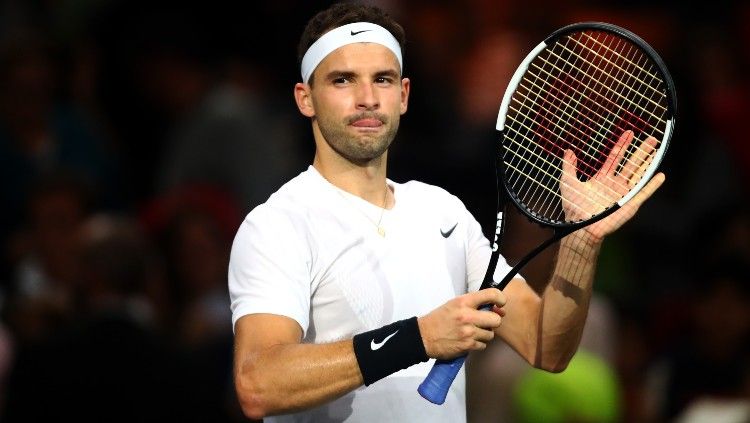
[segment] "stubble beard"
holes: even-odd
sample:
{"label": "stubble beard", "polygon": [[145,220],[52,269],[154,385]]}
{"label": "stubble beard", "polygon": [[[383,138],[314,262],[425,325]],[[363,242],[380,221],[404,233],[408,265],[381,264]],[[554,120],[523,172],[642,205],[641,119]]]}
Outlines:
{"label": "stubble beard", "polygon": [[[394,118],[383,114],[371,112],[365,112],[345,118],[343,123],[317,117],[320,131],[328,145],[337,153],[350,162],[361,165],[366,164],[380,157],[387,151],[397,132],[400,120],[398,116]],[[381,121],[385,130],[380,133],[352,133],[350,124],[364,118],[377,119]]]}

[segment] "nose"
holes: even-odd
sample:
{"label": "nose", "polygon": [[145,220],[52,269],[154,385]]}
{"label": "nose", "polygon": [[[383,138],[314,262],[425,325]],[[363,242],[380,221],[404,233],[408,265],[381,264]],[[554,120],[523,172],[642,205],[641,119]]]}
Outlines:
{"label": "nose", "polygon": [[359,84],[357,91],[357,110],[375,110],[379,108],[379,101],[377,93],[373,83],[368,82]]}

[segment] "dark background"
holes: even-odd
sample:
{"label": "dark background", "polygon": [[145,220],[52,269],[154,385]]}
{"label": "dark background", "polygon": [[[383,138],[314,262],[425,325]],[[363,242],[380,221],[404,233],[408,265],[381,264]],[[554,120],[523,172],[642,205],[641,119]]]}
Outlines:
{"label": "dark background", "polygon": [[[247,212],[312,162],[313,143],[308,121],[298,114],[291,92],[299,77],[295,47],[307,19],[330,3],[278,0],[258,3],[218,1],[196,3],[104,0],[4,1],[0,1],[0,259],[0,421],[31,421],[62,417],[102,421],[241,421],[231,381],[231,324],[226,284],[226,264],[234,232]],[[690,6],[678,1],[385,1],[380,2],[406,28],[405,73],[413,81],[409,108],[390,153],[389,178],[399,182],[416,179],[444,187],[461,198],[489,234],[494,224],[494,121],[505,86],[520,60],[544,37],[562,25],[585,20],[609,21],[639,34],[660,53],[674,77],[678,95],[678,129],[663,166],[668,181],[629,224],[607,240],[602,252],[589,328],[597,331],[581,345],[608,369],[618,401],[601,405],[621,421],[669,421],[712,399],[727,407],[750,400],[748,364],[750,225],[747,203],[750,151],[745,135],[750,51],[750,6],[739,2],[713,1]],[[475,421],[520,421],[523,411],[516,388],[529,369],[514,365],[501,344],[474,358],[469,387],[469,418]],[[503,253],[513,260],[545,235],[518,215],[512,215]],[[561,417],[588,421],[576,411],[577,393],[562,392]],[[552,258],[548,252],[523,273],[531,280],[544,280]]]}

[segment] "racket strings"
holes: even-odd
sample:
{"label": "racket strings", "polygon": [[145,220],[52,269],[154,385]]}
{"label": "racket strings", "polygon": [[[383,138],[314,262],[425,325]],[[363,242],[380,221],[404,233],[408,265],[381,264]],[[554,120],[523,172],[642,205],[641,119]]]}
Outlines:
{"label": "racket strings", "polygon": [[[648,87],[654,92],[657,88],[645,85],[645,78],[639,78],[645,71],[647,76],[659,89],[663,89],[663,82],[652,69],[653,65],[649,64],[648,68],[641,63],[648,62],[648,57],[642,54],[638,48],[634,49],[634,45],[616,37],[608,36],[617,41],[613,48],[586,33],[580,33],[579,38],[585,38],[592,41],[595,45],[589,50],[594,57],[606,59],[604,66],[597,69],[590,59],[577,54],[576,57],[586,63],[588,68],[595,67],[595,69],[607,75],[607,81],[613,84],[617,88],[608,90],[627,100],[631,100],[631,104],[637,106],[637,95],[648,101],[655,107],[652,113],[648,108],[649,103],[639,109],[647,113],[652,117],[645,120],[637,115],[627,112],[629,117],[636,119],[635,123],[631,120],[626,122],[634,126],[646,135],[652,135],[664,136],[663,131],[658,130],[657,125],[664,122],[664,116],[667,111],[666,107],[641,94],[640,89]],[[624,166],[629,157],[637,151],[643,153],[639,148],[639,144],[631,144],[626,160],[620,164]],[[626,63],[622,67],[605,55],[609,52]],[[658,96],[660,101],[664,102],[667,96],[663,93]],[[568,39],[581,46],[581,42],[574,37]],[[572,51],[566,44],[560,44],[565,50]],[[583,74],[583,78],[588,77],[590,81],[594,76]],[[637,56],[636,60],[631,60],[631,52]],[[603,97],[612,101],[607,95],[603,92]],[[615,125],[619,130],[624,131],[620,125]],[[604,88],[609,88],[609,84],[603,84]],[[603,37],[606,41],[608,37],[605,33]],[[579,66],[579,72],[584,69]],[[614,134],[613,141],[618,134]]]}
{"label": "racket strings", "polygon": [[[567,87],[579,94],[584,98],[586,97],[586,93],[580,91],[575,87],[563,81],[557,81],[563,84]],[[608,98],[604,97],[603,98],[607,99],[609,104],[621,111],[627,111],[627,110],[615,102]],[[535,67],[541,71],[551,76],[552,74],[547,70],[542,68],[535,64],[531,65]],[[614,123],[608,120],[596,112],[592,110],[586,106],[581,106],[584,107],[593,113],[604,119],[609,123]],[[562,69],[558,68],[549,62],[545,60],[545,63],[547,63],[554,67],[556,71],[564,72]],[[646,111],[652,117],[659,120],[659,116],[653,114],[653,113]],[[598,93],[586,85],[585,88],[589,88],[590,91],[594,93]],[[660,135],[664,135],[657,129],[655,133],[657,133]],[[538,76],[531,73],[529,73],[530,76]],[[631,101],[628,101],[632,104],[635,104]],[[642,107],[641,109],[645,111]]]}
{"label": "racket strings", "polygon": [[[625,42],[618,38],[614,49],[599,41],[599,39],[592,37],[586,33],[581,33],[579,37],[585,37],[589,40],[593,41],[594,45],[586,56],[575,55],[585,63],[587,68],[595,66],[589,58],[589,53],[594,55],[594,59],[601,58],[607,59],[604,67],[599,70],[607,75],[610,83],[614,83],[615,88],[608,91],[618,94],[626,99],[631,99],[631,93],[633,97],[631,103],[635,105],[638,100],[635,95],[640,95],[642,99],[648,99],[652,104],[657,106],[656,113],[663,117],[667,109],[641,94],[639,90],[634,88],[643,88],[645,79],[637,77],[647,71],[647,76],[661,88],[662,81],[655,74],[652,70],[652,66],[648,65],[648,70],[641,63],[644,59],[648,60],[643,54],[635,60],[630,60],[632,51],[634,57],[641,51],[633,48],[633,44]],[[626,121],[629,125],[641,130],[645,133],[649,127],[651,129],[650,134],[646,133],[645,135],[653,135],[657,134],[663,137],[663,132],[654,127],[658,125],[658,121],[654,124],[653,119],[645,118],[652,122],[646,122],[638,116],[633,114],[628,114],[637,120],[638,122]],[[639,144],[631,144],[622,155],[625,159],[618,165],[614,163],[620,169],[624,169],[629,160],[636,152],[641,153],[645,152],[639,149]],[[621,66],[606,57],[606,52],[611,52],[624,61],[625,65]],[[582,45],[574,36],[569,39],[578,45]],[[649,105],[646,104],[640,109],[648,112]],[[565,50],[571,51],[567,44],[561,45]],[[612,100],[606,93],[603,93],[604,98]],[[661,101],[665,101],[666,95],[661,95]],[[607,50],[602,52],[597,46],[605,48]],[[619,125],[614,125],[621,131],[624,129]],[[590,80],[594,75],[583,75],[588,76]],[[626,52],[622,46],[627,46]],[[650,114],[655,117],[655,112]],[[621,50],[625,54],[620,54]],[[648,152],[644,154],[648,157]],[[653,91],[654,87],[650,87]],[[606,87],[610,86],[605,84]]]}
{"label": "racket strings", "polygon": [[[537,178],[533,178],[528,174],[524,172],[524,170],[516,168],[513,164],[506,162],[508,166],[522,175],[528,178],[528,180],[546,190],[554,196],[561,200],[562,200],[562,195],[546,186],[546,185],[537,180]],[[597,202],[594,198],[590,198],[594,204],[604,209],[611,206],[609,197],[601,193],[595,192],[600,197],[604,199],[604,202]],[[534,169],[551,178],[557,177],[542,167],[532,165]],[[567,187],[568,189],[583,197],[584,193],[578,190],[573,186],[562,181],[560,183]],[[614,189],[605,186],[610,192],[620,195]],[[526,157],[511,150],[517,157],[525,158]],[[573,203],[573,205],[579,208],[577,204]],[[533,156],[537,153],[530,152]],[[547,163],[551,163],[542,158]],[[523,145],[519,144],[524,149]]]}
{"label": "racket strings", "polygon": [[[624,99],[632,105],[651,115],[652,117],[657,118],[657,116],[653,114],[649,111],[639,106],[631,100],[612,90],[606,85],[598,81],[594,80],[594,82],[611,91]],[[623,111],[628,110],[620,106],[615,102],[608,98],[604,96],[601,98],[608,100],[608,103],[616,108]],[[584,88],[588,88],[590,92],[594,92],[600,95],[602,94],[595,91],[592,87],[584,85]],[[565,72],[563,70],[558,68],[549,62],[545,63],[549,64],[557,70],[561,72]],[[569,84],[564,84],[568,87],[576,91],[578,90]],[[547,71],[542,69],[542,71],[546,73]],[[559,82],[564,83],[564,80]],[[585,95],[585,92],[580,94]]]}
{"label": "racket strings", "polygon": [[[528,145],[535,142],[525,134],[520,132],[512,125],[508,128],[522,138],[527,143],[523,143],[511,138],[511,143],[516,146],[526,151],[540,161],[549,168],[555,169],[558,167],[551,160],[544,157],[541,154],[529,149]],[[528,125],[509,114],[508,119],[527,130],[533,130]],[[540,170],[548,176],[553,178],[559,176],[544,170],[535,163],[530,163],[532,166]],[[586,162],[582,162],[583,166],[587,167],[595,174],[599,169]],[[559,153],[565,152],[562,146],[550,142],[549,144],[557,149]],[[518,153],[511,148],[506,150],[513,153],[521,159],[525,159],[524,155]],[[599,160],[586,151],[578,151],[594,160]],[[511,105],[510,109],[520,114],[524,114]],[[542,134],[538,135],[548,142],[551,141]],[[562,129],[557,123],[550,122],[558,128]],[[616,192],[613,188],[607,187],[610,192]],[[581,141],[583,141],[574,134],[570,134]],[[605,198],[609,199],[602,194],[596,193]],[[620,187],[627,188],[626,186],[620,184]],[[529,98],[525,95],[521,95],[527,99]],[[618,183],[613,180],[616,185]]]}
{"label": "racket strings", "polygon": [[[626,128],[619,127],[619,126],[609,119],[596,111],[589,108],[581,102],[573,98],[572,100],[576,103],[575,105],[583,108],[592,113],[597,117],[604,120],[608,123],[616,126],[620,130],[624,132]],[[578,122],[583,125],[587,129],[593,132],[599,132],[593,129],[586,121]],[[536,84],[532,79],[524,79],[524,81],[527,81],[536,87],[537,89],[541,90],[545,89]],[[562,113],[566,115],[566,117],[571,118],[575,120],[575,117],[570,114],[567,110],[563,109]],[[580,128],[575,128],[585,137],[588,135]],[[574,132],[570,134],[578,140],[578,141],[583,142]],[[584,115],[588,120],[596,124],[596,122],[588,116]],[[550,112],[549,107],[541,106],[545,111]],[[535,64],[532,65],[543,71],[549,75],[549,73],[540,68]],[[534,72],[530,72],[530,76],[531,75],[537,76],[537,80],[539,76],[532,73]],[[524,94],[519,92],[520,95],[528,99]],[[593,166],[589,166],[591,169],[598,170],[598,168],[593,168]],[[558,110],[554,110],[551,114],[553,115]],[[550,103],[546,99],[542,99],[547,103]],[[586,153],[590,158],[591,154]],[[534,90],[525,87],[531,91]],[[550,104],[552,107],[556,107],[554,105]],[[555,124],[558,128],[560,127]],[[577,91],[580,95],[581,93]],[[660,131],[655,132],[659,133]]]}
{"label": "racket strings", "polygon": [[[585,128],[576,127],[575,131],[567,133],[577,141],[583,144],[584,142],[581,136],[586,137],[590,136],[583,130],[586,129],[593,132],[598,132],[601,136],[600,129],[595,129],[585,121],[577,122]],[[540,115],[542,119],[546,120],[550,124],[563,133],[567,129],[545,116]],[[589,151],[578,151],[593,161],[603,164],[601,160],[594,157]],[[556,147],[560,152],[564,151],[564,148],[552,142],[548,137],[544,137],[544,135],[540,134],[541,137],[552,146]],[[525,118],[530,117],[524,111],[511,105],[510,109]],[[530,127],[512,116],[507,117],[527,130],[531,130]],[[583,166],[594,173],[600,169],[587,162],[583,162]],[[553,114],[557,110],[553,110],[543,104],[539,107],[549,114]],[[568,119],[576,119],[571,113],[564,109],[560,110]],[[607,122],[616,126],[614,123],[595,111],[591,111],[595,114]],[[557,107],[546,99],[540,99],[545,103],[552,107]],[[538,84],[530,80],[525,79],[537,88],[541,89]],[[519,95],[526,100],[532,100],[526,95],[519,92]],[[578,104],[585,108],[578,100],[572,99]],[[594,139],[597,143],[602,144],[599,140]],[[624,132],[626,128],[619,128]],[[524,104],[519,102],[520,106],[524,106]],[[585,172],[590,175],[592,173]],[[590,121],[594,121],[589,118]]]}
{"label": "racket strings", "polygon": [[[531,178],[529,175],[525,174],[523,170],[517,168],[510,164],[505,163],[511,168],[516,171],[520,174],[529,178],[530,181],[535,184],[539,187],[546,191],[553,196],[559,198],[562,202],[562,196],[557,192],[551,188],[534,178]],[[586,212],[588,211],[584,209],[576,203],[572,202],[570,204],[582,211]],[[602,207],[606,208],[612,205],[599,205]],[[579,194],[582,192],[575,191]]]}
{"label": "racket strings", "polygon": [[[641,93],[628,85],[623,84],[624,87],[629,89],[638,96],[642,97],[642,99],[652,103],[657,108],[666,111],[666,107],[659,104],[652,99]],[[612,62],[605,57],[595,53],[597,57],[609,63],[613,63],[613,67],[621,69],[620,66]],[[615,77],[604,71],[601,72],[611,78],[615,82],[620,82],[619,78]],[[655,90],[652,86],[640,80],[636,77],[636,81],[641,82],[645,88],[646,87]],[[572,55],[580,58],[576,52],[569,49],[563,48]],[[626,97],[619,95],[622,97],[633,105],[639,107],[637,104]],[[600,82],[604,87],[614,92],[613,90]],[[641,108],[645,113],[651,113],[647,110]],[[582,46],[577,40],[572,40]],[[629,72],[625,71],[626,74],[632,76]],[[585,64],[586,60],[581,58]]]}
{"label": "racket strings", "polygon": [[[544,157],[539,153],[528,148],[528,143],[533,143],[533,141],[525,135],[518,133],[527,143],[523,143],[514,140],[510,142],[515,146],[528,152],[528,155],[521,154],[516,150],[508,148],[506,151],[510,152],[520,159],[528,162],[530,166],[551,178],[559,178],[559,174],[554,170],[560,170],[557,165],[550,160]],[[599,192],[594,192],[606,202],[610,201],[611,197]],[[613,184],[625,189],[630,188],[622,184],[615,180],[610,178]],[[613,194],[619,195],[618,191],[611,187],[605,186],[606,190]],[[529,154],[535,158],[535,162],[528,161]],[[596,202],[601,206],[605,207],[607,205]],[[591,167],[588,163],[583,165]],[[570,187],[573,190],[580,194],[578,191]],[[556,146],[563,151],[562,147]],[[541,165],[537,162],[542,161]],[[530,175],[524,175],[528,177]]]}
{"label": "racket strings", "polygon": [[[664,102],[666,95],[662,93],[658,94],[656,100],[651,96],[644,95],[641,91],[645,89],[650,89],[655,93],[663,88],[663,83],[653,70],[653,65],[649,65],[647,69],[641,62],[645,60],[648,64],[648,58],[642,54],[635,60],[630,60],[631,50],[636,55],[641,52],[637,49],[633,49],[633,45],[617,38],[617,44],[614,49],[599,40],[585,33],[580,33],[579,38],[585,37],[594,42],[594,46],[588,50],[587,56],[583,57],[566,44],[558,43],[562,50],[569,52],[586,64],[589,69],[593,67],[595,71],[587,74],[588,70],[578,66],[577,72],[590,81],[598,82],[602,87],[613,93],[653,119],[658,122],[662,120],[667,110],[666,106],[658,102]],[[627,105],[619,106],[617,101],[604,93],[601,93],[602,97],[611,102],[610,104],[620,110],[626,110]],[[620,65],[606,56],[609,51],[627,64]],[[568,39],[584,49],[585,45],[574,37]],[[603,67],[599,67],[593,62],[600,59],[606,63]],[[643,119],[639,116],[626,111],[629,116],[639,120]],[[648,108],[649,104],[641,105],[642,100],[650,104],[656,109],[652,111]],[[646,83],[645,77],[641,76],[644,72],[653,84]],[[625,45],[629,51],[623,55],[617,50],[623,50]],[[616,75],[608,72],[608,68],[614,71]],[[604,51],[594,47],[608,48]],[[617,89],[612,89],[609,85],[614,85]],[[607,34],[603,38],[607,40]],[[554,47],[551,52],[555,52]],[[600,72],[597,77],[596,72]],[[634,72],[630,71],[635,68]]]}
{"label": "racket strings", "polygon": [[[549,194],[556,192],[550,189],[542,189],[541,194],[538,189],[542,186],[546,187],[547,185],[538,183],[540,178],[539,179],[540,173],[543,174],[550,175],[550,172],[539,172],[537,171],[533,177],[530,173],[521,172],[521,175],[525,176],[525,179],[517,178],[514,182],[515,186],[518,180],[522,180],[521,187],[517,192],[526,192],[524,201],[531,203],[530,206],[535,209],[545,208],[540,211],[546,215],[549,214],[552,203],[549,199]],[[534,164],[538,164],[540,160],[536,159],[532,162],[522,157],[522,155],[517,155],[519,163],[525,161]],[[534,94],[537,99],[547,100],[546,96],[540,96],[541,91],[537,92],[530,90],[530,92]],[[556,144],[551,142],[542,135],[545,139],[547,144],[545,149],[549,151],[549,146],[555,146],[559,148]],[[553,136],[557,135],[541,122],[538,122],[543,128]],[[555,170],[556,166],[553,166],[552,172],[556,174],[559,173]],[[531,104],[535,104],[534,100],[529,99]],[[555,114],[550,112],[554,119]],[[525,127],[534,132],[528,126]],[[536,170],[540,168],[538,167],[531,170]],[[558,115],[556,119],[561,119]],[[541,157],[538,153],[536,157]],[[538,179],[532,179],[536,176]],[[553,179],[546,178],[551,181]],[[559,125],[554,125],[559,128]],[[518,169],[514,166],[511,167]]]}
{"label": "racket strings", "polygon": [[[597,118],[603,119],[610,124],[615,125],[615,123],[607,118],[596,111],[589,108],[581,102],[573,98],[572,100],[576,102],[576,106],[579,106],[594,114]],[[544,90],[546,88],[541,87],[531,79],[525,78],[524,81],[528,81],[530,83],[535,87],[540,90]],[[549,76],[551,76],[551,74],[537,65],[535,64],[531,64],[535,67]],[[573,116],[564,109],[562,111],[567,117],[575,119]],[[569,87],[574,90],[579,94],[584,95],[584,93],[578,91],[573,87],[568,84],[565,84]],[[591,126],[585,122],[581,122],[587,129],[592,130]],[[529,72],[529,76],[534,76],[538,79],[542,79],[536,74]],[[528,87],[524,87],[529,91],[533,92],[534,90]],[[545,111],[550,111],[548,107],[544,107]],[[624,132],[625,128],[620,127],[619,129]],[[595,121],[589,117],[587,118],[595,123]],[[583,133],[583,131],[579,127],[579,132]],[[551,113],[553,116],[557,110]],[[588,135],[584,133],[584,136]],[[548,103],[550,101],[545,101]],[[554,105],[551,106],[555,107]]]}
{"label": "racket strings", "polygon": [[[508,118],[528,130],[532,130],[529,126],[518,120],[513,116],[509,114]],[[548,160],[544,159],[541,155],[532,152],[526,148],[526,150],[540,159],[547,165],[554,167],[555,165]],[[584,161],[583,165],[589,168],[595,173],[600,168],[594,168],[594,166]],[[560,130],[565,131],[561,126],[545,117],[544,117],[547,121]],[[517,109],[511,105],[509,108],[519,114],[524,115],[523,111]],[[562,147],[556,144],[550,142],[550,145],[555,147],[561,152],[565,150]],[[597,160],[588,152],[582,151],[580,152],[593,160]],[[524,138],[525,141],[532,142],[526,135],[519,133],[520,136]],[[570,134],[579,141],[582,142],[584,141],[574,133]],[[524,99],[531,100],[529,97],[524,94],[519,92],[519,93]],[[561,111],[572,119],[573,116],[565,110]],[[545,111],[550,111],[548,107],[542,106]],[[540,136],[549,142],[549,139],[540,134]],[[532,81],[528,81],[537,87],[539,86]],[[519,145],[521,144],[515,141],[515,144]],[[588,128],[594,130],[589,125]],[[582,132],[579,128],[578,132]],[[548,172],[547,175],[552,176]],[[541,99],[546,102],[546,99]]]}
{"label": "racket strings", "polygon": [[[553,221],[565,221],[564,202],[580,209],[578,205],[565,200],[560,192],[563,187],[578,196],[584,194],[561,180],[563,151],[570,149],[576,153],[579,171],[584,181],[596,177],[609,179],[610,184],[602,183],[603,191],[593,190],[587,201],[600,210],[584,212],[596,214],[612,206],[630,190],[630,182],[611,178],[625,169],[642,169],[650,163],[652,150],[642,150],[638,141],[617,149],[617,141],[626,129],[632,129],[638,136],[663,135],[666,109],[662,80],[653,69],[648,57],[631,43],[602,32],[594,35],[583,33],[562,38],[533,61],[511,99],[506,127],[504,163],[507,183],[520,201],[532,212]],[[613,154],[617,159],[609,162],[615,170],[602,168]]]}
{"label": "racket strings", "polygon": [[[566,129],[545,116],[541,117],[546,120],[562,132],[566,131]],[[525,118],[529,118],[529,115],[511,105],[509,108]],[[557,148],[561,151],[564,151],[564,149],[547,138],[540,134],[541,137],[551,145]],[[521,122],[511,115],[507,117],[527,129],[532,130],[529,126]],[[574,132],[568,133],[579,142],[584,143],[584,140]],[[543,105],[538,108],[551,114],[558,110],[553,110]],[[560,110],[568,119],[576,119],[573,115],[566,110]],[[584,166],[595,172],[599,169],[594,167],[590,163],[584,161]],[[593,132],[597,130],[585,122],[578,122]],[[580,152],[593,160],[598,160],[588,152],[584,151]],[[585,137],[589,135],[580,128],[576,128],[578,133],[580,133]],[[521,92],[516,93],[525,99],[532,101],[529,97]],[[524,81],[528,81],[537,88],[542,89],[537,84],[530,80],[524,79]],[[553,107],[557,107],[545,99],[541,100]],[[604,120],[607,119],[600,115]],[[622,129],[623,133],[625,130],[623,127]],[[581,103],[576,100],[579,105]],[[519,103],[523,107],[523,103]],[[519,100],[515,99],[513,100],[517,101]],[[607,121],[613,124],[615,123]],[[530,110],[532,109],[527,106]],[[582,107],[586,107],[582,105]]]}
{"label": "racket strings", "polygon": [[[537,153],[534,153],[521,143],[512,139],[510,143],[520,146],[528,151],[544,162],[543,163],[552,167],[558,166],[550,160],[543,157]],[[509,127],[510,130],[517,133],[525,142],[535,142],[527,136],[517,131],[514,127]],[[533,129],[524,123],[514,118],[509,116],[509,120],[515,122],[519,125],[528,130]],[[582,162],[583,167],[584,166],[595,172],[599,170],[593,167],[589,162]],[[586,151],[579,151],[583,155],[588,157],[593,160],[599,160]],[[560,154],[565,150],[562,146],[555,144],[549,144],[556,148]],[[544,140],[549,142],[550,140],[542,135],[540,135]],[[517,111],[511,105],[510,110]],[[559,125],[554,123],[552,124],[559,128]],[[571,134],[572,136],[577,138],[575,135]]]}
{"label": "racket strings", "polygon": [[[600,68],[601,72],[607,75],[605,79],[609,82],[619,83],[622,88],[628,88],[635,98],[639,95],[641,99],[651,103],[657,110],[666,111],[666,107],[640,91],[640,89],[650,90],[652,94],[657,96],[657,100],[663,100],[667,95],[660,91],[664,83],[653,71],[653,67],[650,63],[647,70],[640,62],[646,57],[642,55],[636,61],[630,60],[629,55],[632,50],[633,45],[618,39],[615,50],[589,34],[582,33],[578,36],[590,41],[593,45],[590,49],[585,43],[574,37],[569,38],[574,44],[594,55],[591,60],[581,57],[573,48],[560,44],[564,50],[590,64],[591,61],[600,60],[607,63],[604,67]],[[624,55],[618,51],[621,45],[628,45],[628,52]],[[620,62],[625,62],[621,64],[609,58],[607,53],[611,53]],[[619,75],[611,75],[607,70],[607,65]],[[624,94],[623,98],[630,99],[630,94]],[[644,81],[643,72],[650,82]],[[638,105],[634,98],[631,104]],[[594,47],[601,47],[598,52]],[[643,107],[641,111],[647,111]]]}
{"label": "racket strings", "polygon": [[[510,149],[505,150],[522,160],[528,162],[533,169],[552,179],[559,179],[559,172],[551,173],[550,168],[555,169],[556,165],[536,152],[532,151],[524,143],[514,142],[515,145],[526,151],[532,156],[540,160],[546,166],[540,166],[528,160],[528,156],[521,154],[516,150]],[[536,178],[516,167],[510,162],[506,162],[507,165],[520,174],[524,176],[533,184],[545,190],[550,194],[562,201],[562,197],[558,192],[554,191],[541,182]],[[611,206],[611,196],[596,191],[593,193],[604,201],[600,201],[590,196],[589,200],[603,210]],[[578,190],[574,187],[560,180],[560,183],[576,194],[583,196],[584,193]],[[618,191],[608,186],[604,185],[604,189],[615,195],[620,195]],[[570,203],[583,211],[576,203]],[[520,135],[528,141],[530,140],[524,135]],[[620,187],[627,188],[626,186],[620,185]]]}
{"label": "racket strings", "polygon": [[[548,187],[547,183],[542,183],[538,177],[538,171],[534,176],[530,175],[531,172],[518,172],[514,175],[510,175],[515,179],[512,182],[516,192],[523,194],[522,202],[529,203],[530,210],[539,210],[545,215],[549,215],[550,211],[551,203],[547,201],[547,196],[542,197],[538,194],[539,186]],[[537,146],[541,145],[544,150],[549,150],[548,146],[557,144],[547,141],[548,145],[538,144],[531,144]],[[542,91],[536,92],[533,90],[529,90],[538,100]],[[533,138],[535,131],[527,126],[527,130],[525,135],[530,133]],[[519,158],[516,163],[530,162],[528,159]],[[552,166],[550,170],[557,174],[557,166]],[[551,189],[542,189],[542,192],[556,192]],[[519,168],[510,163],[506,163],[515,169]],[[530,103],[534,104],[535,100],[529,99]],[[538,159],[533,161],[538,164]],[[535,120],[531,119],[532,125]],[[522,106],[526,103],[524,99]],[[557,153],[553,155],[557,158]],[[517,185],[520,180],[520,186]],[[552,136],[556,135],[553,132]],[[520,142],[515,143],[520,145]],[[541,156],[538,153],[537,157]],[[543,210],[540,209],[545,206]]]}
{"label": "racket strings", "polygon": [[[601,46],[606,50],[619,57],[629,64],[634,66],[639,72],[645,72],[660,84],[663,84],[663,80],[658,77],[651,69],[647,70],[638,63],[633,62],[626,56],[628,55],[623,56],[617,51],[612,49],[607,45],[601,42],[597,39],[586,33],[581,33],[581,36],[587,38],[592,42]],[[639,79],[638,76],[632,74],[626,70],[625,72],[638,81],[642,83],[644,87],[651,90],[654,94],[659,96],[662,98],[666,97],[666,93],[663,92],[652,86],[648,83]],[[618,67],[620,66],[612,62],[606,56],[600,56],[605,60]],[[572,37],[571,40],[584,47],[584,44]],[[661,105],[657,104],[657,106],[662,107]]]}
{"label": "racket strings", "polygon": [[[507,165],[516,170],[516,174],[512,175],[512,185],[515,191],[522,194],[522,201],[528,204],[527,208],[531,210],[539,210],[544,216],[551,215],[550,209],[552,206],[552,202],[548,201],[549,193],[557,192],[550,187],[549,183],[552,179],[542,182],[538,171],[533,175],[529,172],[519,172],[517,167],[513,165],[513,159],[511,158]],[[547,140],[548,145],[532,143],[534,147],[540,146],[550,154],[549,146],[555,146],[556,144]],[[527,158],[519,157],[523,155],[517,155],[516,164],[531,163],[532,161]],[[542,91],[528,90],[538,100],[541,96]],[[526,134],[517,133],[523,135],[529,134],[533,137],[536,131],[527,126]],[[551,166],[550,171],[545,174],[553,173],[558,174],[557,166]],[[529,102],[533,105],[536,101],[529,98]],[[539,187],[542,187],[542,191],[543,196],[539,194]],[[532,163],[538,163],[539,159],[535,159]],[[554,216],[559,217],[560,213],[558,211]],[[521,106],[525,105],[525,99]],[[535,119],[531,119],[532,125]],[[542,122],[536,122],[543,126]],[[515,142],[516,146],[521,142]],[[541,153],[535,156],[541,157]],[[552,137],[557,134],[551,133]],[[557,157],[556,153],[553,157]]]}
{"label": "racket strings", "polygon": [[[640,105],[635,101],[627,96],[620,93],[611,88],[606,84],[584,73],[584,77],[587,77],[595,83],[624,100],[637,109],[655,119],[659,119],[659,115],[651,112],[651,111]],[[607,96],[603,93],[597,92],[603,99],[607,100],[610,105],[622,111],[628,110],[625,107],[619,106],[617,102]],[[612,78],[614,83],[619,83],[623,86],[630,89],[634,94],[639,92],[619,81]],[[594,88],[585,84],[583,88],[587,88],[592,92],[596,92]],[[662,107],[662,113],[667,109]],[[556,69],[559,71],[564,71],[561,69]],[[555,54],[553,51],[551,54]],[[649,99],[647,100],[651,101],[653,100]]]}

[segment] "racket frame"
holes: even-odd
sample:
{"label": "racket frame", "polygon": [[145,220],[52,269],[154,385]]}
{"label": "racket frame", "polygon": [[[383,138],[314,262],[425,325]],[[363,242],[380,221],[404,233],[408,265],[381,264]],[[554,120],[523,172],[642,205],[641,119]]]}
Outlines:
{"label": "racket frame", "polygon": [[[489,264],[480,289],[491,287],[503,290],[528,262],[549,246],[569,234],[604,218],[612,214],[639,192],[649,181],[661,163],[674,133],[676,110],[676,94],[673,80],[660,56],[649,44],[630,31],[611,24],[600,22],[580,22],[563,27],[555,31],[533,49],[524,59],[514,73],[504,93],[496,124],[501,137],[497,144],[496,167],[497,195],[497,218],[493,244]],[[502,155],[505,132],[505,120],[511,99],[532,61],[549,45],[570,33],[583,30],[594,30],[614,33],[630,41],[647,54],[656,66],[665,84],[667,104],[667,117],[664,132],[656,153],[641,178],[629,192],[614,204],[588,219],[577,222],[559,222],[543,218],[525,207],[519,197],[507,186]],[[554,231],[553,236],[543,242],[526,255],[498,282],[493,279],[500,253],[500,242],[504,232],[505,218],[508,197],[527,218],[543,227],[551,227]],[[468,355],[465,354],[450,360],[437,360],[433,368],[418,389],[419,393],[430,402],[441,405],[445,400],[449,388]],[[480,310],[489,310],[491,305],[483,305]]]}
{"label": "racket frame", "polygon": [[640,191],[651,178],[659,166],[673,136],[676,120],[676,94],[673,80],[660,56],[653,48],[637,35],[623,28],[611,24],[600,22],[581,22],[562,27],[554,32],[534,48],[524,59],[514,73],[505,91],[499,111],[496,127],[502,137],[497,145],[497,167],[498,191],[502,185],[510,199],[515,203],[516,207],[530,219],[541,226],[551,227],[557,230],[564,228],[573,228],[569,233],[595,222],[615,211],[617,207],[611,207],[601,212],[602,216],[596,216],[579,223],[557,222],[542,218],[525,207],[517,195],[507,187],[503,163],[501,158],[503,150],[502,143],[505,136],[505,121],[511,100],[530,64],[546,47],[570,33],[585,30],[596,30],[614,33],[635,44],[652,59],[665,83],[665,90],[670,94],[666,96],[667,102],[667,109],[666,114],[671,117],[665,121],[665,129],[657,151],[651,163],[637,184],[616,204],[622,206]]}

